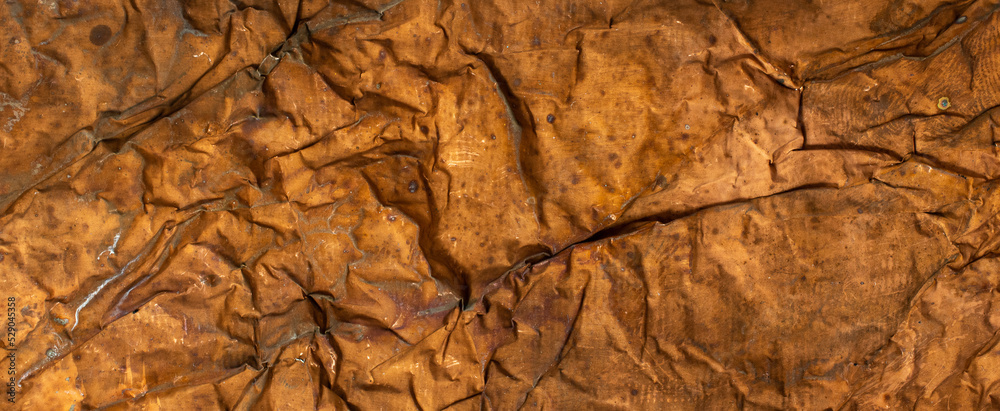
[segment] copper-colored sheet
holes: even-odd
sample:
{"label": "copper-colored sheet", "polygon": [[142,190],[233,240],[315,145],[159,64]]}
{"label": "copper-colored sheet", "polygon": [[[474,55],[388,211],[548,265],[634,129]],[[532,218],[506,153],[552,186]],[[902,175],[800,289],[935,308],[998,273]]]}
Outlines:
{"label": "copper-colored sheet", "polygon": [[0,4],[0,298],[9,302],[14,350],[3,407],[22,410],[591,409],[954,409],[1000,408],[1000,152],[1000,2],[931,0],[429,1],[6,0]]}

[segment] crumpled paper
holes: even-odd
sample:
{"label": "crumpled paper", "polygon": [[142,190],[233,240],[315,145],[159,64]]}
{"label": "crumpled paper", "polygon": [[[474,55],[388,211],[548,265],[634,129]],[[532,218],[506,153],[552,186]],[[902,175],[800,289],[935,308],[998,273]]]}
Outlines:
{"label": "crumpled paper", "polygon": [[3,401],[7,409],[292,410],[319,409],[992,409],[1000,406],[1000,204],[998,138],[1000,115],[1000,2],[980,0],[813,1],[753,0],[471,2],[410,0],[282,1],[13,0],[0,3],[0,284],[16,305],[16,402]]}

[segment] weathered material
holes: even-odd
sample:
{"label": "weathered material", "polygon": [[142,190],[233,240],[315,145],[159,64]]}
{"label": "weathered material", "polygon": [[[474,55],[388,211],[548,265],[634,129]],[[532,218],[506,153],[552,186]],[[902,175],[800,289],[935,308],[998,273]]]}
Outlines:
{"label": "weathered material", "polygon": [[804,0],[552,1],[280,1],[15,0],[0,3],[0,282],[12,325],[14,394],[3,406],[21,410],[592,409],[996,409],[1000,404],[1000,17],[998,0],[808,1]]}

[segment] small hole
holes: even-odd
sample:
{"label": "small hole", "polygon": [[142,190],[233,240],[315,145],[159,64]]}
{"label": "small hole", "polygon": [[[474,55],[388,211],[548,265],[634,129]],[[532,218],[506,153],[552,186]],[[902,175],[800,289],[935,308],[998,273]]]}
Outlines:
{"label": "small hole", "polygon": [[951,106],[950,99],[947,97],[943,97],[938,100],[937,107],[941,110],[946,110],[950,108]]}

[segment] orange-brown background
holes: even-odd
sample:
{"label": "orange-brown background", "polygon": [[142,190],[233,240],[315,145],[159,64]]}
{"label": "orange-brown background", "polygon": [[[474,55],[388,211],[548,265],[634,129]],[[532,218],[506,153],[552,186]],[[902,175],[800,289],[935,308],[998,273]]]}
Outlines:
{"label": "orange-brown background", "polygon": [[845,409],[992,409],[1000,406],[1000,304],[998,109],[1000,105],[1000,15],[996,1],[615,1],[180,1],[45,0],[0,2],[0,287],[19,299],[18,400],[13,409]]}

